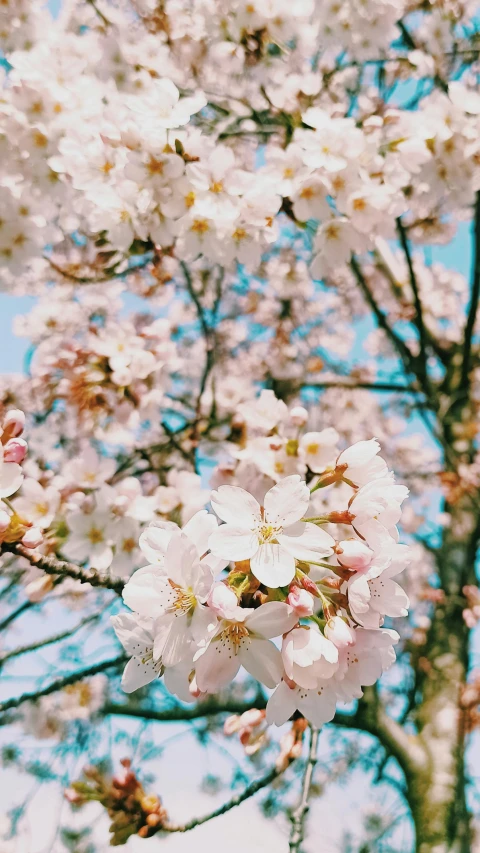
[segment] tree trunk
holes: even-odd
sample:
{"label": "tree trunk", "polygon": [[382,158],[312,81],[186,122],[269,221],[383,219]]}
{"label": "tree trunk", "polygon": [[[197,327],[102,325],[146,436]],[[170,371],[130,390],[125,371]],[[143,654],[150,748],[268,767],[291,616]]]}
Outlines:
{"label": "tree trunk", "polygon": [[462,709],[460,700],[468,669],[469,632],[462,616],[462,587],[473,579],[478,520],[471,504],[449,507],[452,520],[445,532],[443,544],[438,553],[438,566],[442,587],[445,592],[445,603],[436,606],[423,655],[419,660],[421,701],[417,708],[415,721],[428,757],[425,768],[415,772],[409,782],[409,796],[416,828],[416,853],[471,853],[471,825],[466,801],[465,756],[465,713]]}

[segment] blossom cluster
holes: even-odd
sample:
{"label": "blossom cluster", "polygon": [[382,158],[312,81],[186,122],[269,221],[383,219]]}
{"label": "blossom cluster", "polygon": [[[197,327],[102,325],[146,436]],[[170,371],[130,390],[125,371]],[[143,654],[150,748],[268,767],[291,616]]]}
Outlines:
{"label": "blossom cluster", "polygon": [[[361,441],[337,454],[329,429],[324,433],[307,434],[306,443],[315,473],[309,487],[299,474],[289,474],[267,490],[260,502],[252,493],[236,485],[221,485],[210,494],[211,513],[201,509],[181,529],[174,524],[156,521],[143,531],[139,544],[149,564],[135,572],[124,588],[123,599],[132,612],[111,617],[116,632],[130,657],[121,684],[128,693],[163,675],[167,689],[185,701],[222,690],[235,678],[241,667],[272,691],[267,707],[267,720],[280,726],[297,710],[317,727],[334,717],[337,701],[347,702],[362,696],[362,687],[373,684],[394,660],[398,633],[384,625],[386,617],[406,616],[409,599],[394,579],[408,563],[406,548],[397,542],[396,526],[408,489],[394,482],[394,476],[378,453],[381,448],[376,440]],[[311,515],[315,494],[330,487],[335,492],[340,496],[346,487],[351,496],[336,509],[321,515]]]}

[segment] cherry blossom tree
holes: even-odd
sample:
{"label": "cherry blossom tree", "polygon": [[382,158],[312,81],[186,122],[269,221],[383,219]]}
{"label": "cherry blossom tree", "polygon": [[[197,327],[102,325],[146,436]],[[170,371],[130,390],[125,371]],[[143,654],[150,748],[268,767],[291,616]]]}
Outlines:
{"label": "cherry blossom tree", "polygon": [[[191,831],[225,813],[262,791],[264,812],[284,816],[285,850],[308,853],[322,843],[317,822],[305,820],[312,800],[360,772],[371,792],[359,825],[334,827],[338,850],[461,853],[480,849],[475,737],[480,691],[475,648],[480,610],[476,563],[480,534],[480,460],[477,441],[480,382],[480,36],[477,4],[471,0],[233,0],[64,0],[56,17],[36,0],[5,0],[0,5],[2,92],[0,103],[0,284],[3,299],[31,296],[32,310],[15,318],[13,332],[30,342],[23,374],[3,375],[0,386],[0,656],[4,770],[62,785],[71,808],[49,850],[96,850],[88,802],[110,818],[110,844]],[[180,823],[171,808],[156,732],[175,722],[202,744],[234,749],[244,767],[218,807]],[[32,802],[29,796],[11,809],[1,830],[7,850],[14,850]]]}

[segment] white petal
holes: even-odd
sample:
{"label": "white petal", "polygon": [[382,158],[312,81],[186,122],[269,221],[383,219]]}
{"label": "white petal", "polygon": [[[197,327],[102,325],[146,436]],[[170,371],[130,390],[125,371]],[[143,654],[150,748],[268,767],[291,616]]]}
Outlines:
{"label": "white petal", "polygon": [[171,537],[174,533],[179,531],[179,527],[175,524],[171,522],[154,523],[144,530],[140,536],[139,543],[141,549],[147,558],[152,563],[163,563],[166,551]]}
{"label": "white petal", "polygon": [[251,560],[251,571],[260,582],[271,588],[275,588],[288,585],[292,580],[295,574],[295,560],[287,551],[277,544],[269,544],[267,543],[259,547],[256,553]]}
{"label": "white petal", "polygon": [[297,704],[298,690],[289,688],[285,682],[281,682],[268,700],[266,712],[268,725],[273,724],[279,726],[284,724],[295,712],[297,708]]}
{"label": "white petal", "polygon": [[324,530],[312,523],[307,523],[297,522],[296,524],[286,528],[282,534],[278,536],[278,540],[285,549],[296,558],[305,562],[317,562],[319,558],[329,556],[333,553],[333,548],[335,544],[335,540]]}
{"label": "white petal", "polygon": [[304,691],[299,691],[299,698],[298,703],[299,709],[313,726],[319,728],[324,724],[331,721],[334,718],[336,710],[336,697],[330,685],[325,686],[321,685],[312,690]]}
{"label": "white petal", "polygon": [[122,678],[121,685],[123,689],[126,693],[130,693],[150,683],[160,675],[159,669],[154,665],[153,660],[144,663],[140,658],[132,658],[126,665]]}
{"label": "white petal", "polygon": [[258,608],[245,620],[245,624],[249,631],[267,639],[280,636],[293,628],[298,621],[298,616],[292,607],[283,602],[273,601],[264,603]]}
{"label": "white petal", "polygon": [[177,597],[177,593],[169,583],[167,578],[163,578],[153,573],[144,572],[140,571],[134,574],[124,587],[122,594],[124,602],[133,610],[143,616],[156,617],[163,613],[165,609],[173,604]]}
{"label": "white petal", "polygon": [[143,656],[148,649],[152,649],[153,645],[153,638],[143,627],[138,624],[137,617],[130,613],[122,613],[111,617],[111,623],[118,638],[128,655],[135,656]]}
{"label": "white petal", "polygon": [[155,635],[154,654],[155,659],[160,656],[165,667],[173,666],[181,662],[190,652],[190,641],[191,637],[186,615],[181,615],[171,617],[169,630],[160,633],[161,641],[159,644],[159,635]]}
{"label": "white petal", "polygon": [[279,651],[270,640],[257,639],[252,638],[248,644],[241,644],[239,651],[240,662],[249,673],[256,679],[269,688],[275,688],[282,678],[283,670],[281,655]]}
{"label": "white petal", "polygon": [[208,550],[208,541],[211,534],[218,526],[218,522],[215,516],[205,510],[201,510],[194,514],[183,528],[183,532],[193,543],[196,546],[199,556],[203,556]]}
{"label": "white petal", "polygon": [[198,555],[194,545],[183,533],[179,532],[172,536],[168,545],[165,557],[165,570],[169,578],[182,587],[188,587],[192,585],[195,575],[195,571],[198,561]]}
{"label": "white petal", "polygon": [[193,639],[198,646],[205,644],[214,634],[218,626],[218,619],[214,612],[210,608],[200,604],[195,608],[190,625],[190,629]]}
{"label": "white petal", "polygon": [[219,526],[211,535],[209,539],[209,547],[215,557],[220,557],[227,560],[239,561],[249,559],[255,554],[259,546],[257,537],[253,532],[242,527],[237,527],[230,524],[225,524]]}
{"label": "white petal", "polygon": [[23,472],[21,466],[12,462],[9,463],[5,462],[0,467],[0,498],[8,497],[15,493],[21,486],[23,479]]}
{"label": "white petal", "polygon": [[287,526],[299,521],[307,510],[310,500],[310,492],[305,482],[301,480],[300,475],[292,475],[285,478],[267,492],[264,500],[265,516],[269,523]]}
{"label": "white petal", "polygon": [[204,653],[198,659],[196,663],[196,679],[198,687],[202,692],[214,693],[231,682],[237,674],[240,667],[240,660],[231,642],[219,638],[212,641]]}
{"label": "white petal", "polygon": [[224,521],[235,526],[244,526],[251,529],[257,525],[261,519],[260,506],[255,498],[248,492],[240,487],[224,485],[217,490],[212,492],[211,497],[211,506],[218,516]]}

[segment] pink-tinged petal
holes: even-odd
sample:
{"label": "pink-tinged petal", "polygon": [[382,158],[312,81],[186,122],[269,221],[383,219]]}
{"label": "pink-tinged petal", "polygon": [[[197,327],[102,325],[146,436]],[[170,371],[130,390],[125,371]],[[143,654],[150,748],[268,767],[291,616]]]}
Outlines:
{"label": "pink-tinged petal", "polygon": [[265,515],[268,522],[277,525],[288,526],[300,520],[307,510],[310,500],[310,491],[299,475],[292,475],[283,479],[266,493],[264,501]]}
{"label": "pink-tinged petal", "polygon": [[162,641],[159,648],[156,635],[154,647],[154,657],[157,658],[157,653],[162,652],[159,654],[165,667],[173,666],[179,663],[190,654],[191,648],[190,642],[191,636],[186,615],[172,616],[169,629],[164,636],[161,630]]}
{"label": "pink-tinged petal", "polygon": [[205,645],[214,634],[218,626],[218,619],[215,613],[208,607],[201,605],[197,605],[191,618],[190,629],[193,639],[198,647]]}
{"label": "pink-tinged petal", "polygon": [[119,640],[122,644],[127,654],[133,656],[142,656],[147,649],[152,649],[153,645],[153,639],[143,627],[138,624],[137,617],[130,613],[122,613],[111,617],[111,624]]}
{"label": "pink-tinged petal", "polygon": [[173,605],[177,598],[177,594],[166,578],[162,578],[152,573],[144,573],[136,572],[124,587],[122,594],[125,604],[133,610],[143,616],[156,617],[165,612],[167,608]]}
{"label": "pink-tinged petal", "polygon": [[286,528],[283,533],[278,536],[278,540],[282,546],[286,550],[296,558],[305,562],[316,562],[323,557],[330,556],[333,552],[335,541],[326,531],[314,524],[298,522],[296,524]]}
{"label": "pink-tinged petal", "polygon": [[281,656],[279,651],[272,642],[268,640],[258,639],[251,639],[249,643],[241,645],[239,649],[239,658],[241,663],[244,667],[254,678],[262,683],[269,688],[275,688],[282,678],[283,668]]}
{"label": "pink-tinged petal", "polygon": [[165,557],[165,570],[167,575],[177,584],[182,587],[188,587],[192,585],[196,572],[198,560],[198,555],[195,546],[183,533],[179,532],[172,536],[168,545]]}
{"label": "pink-tinged petal", "polygon": [[9,463],[5,462],[0,465],[0,498],[8,497],[15,493],[21,486],[23,479],[23,472],[21,466],[13,462]]}
{"label": "pink-tinged petal", "polygon": [[255,554],[259,547],[258,538],[253,532],[242,527],[237,527],[230,524],[225,524],[219,526],[211,535],[209,539],[209,546],[211,551],[214,556],[227,560],[239,561],[250,559]]}
{"label": "pink-tinged petal", "polygon": [[323,685],[318,685],[312,690],[299,690],[298,705],[299,709],[309,722],[317,729],[334,718],[336,710],[336,696],[330,684]]}
{"label": "pink-tinged petal", "polygon": [[292,580],[295,574],[295,559],[284,549],[280,545],[267,543],[259,547],[256,553],[251,559],[250,563],[252,572],[259,581],[268,587],[275,588],[288,585]]}
{"label": "pink-tinged petal", "polygon": [[211,493],[211,506],[220,519],[234,526],[242,526],[251,529],[257,526],[261,519],[260,506],[257,500],[248,491],[236,486],[223,485]]}
{"label": "pink-tinged petal", "polygon": [[199,557],[203,556],[209,549],[208,543],[211,533],[217,528],[218,524],[217,518],[213,514],[209,513],[205,510],[201,510],[194,514],[183,528],[183,532],[193,543],[196,547]]}
{"label": "pink-tinged petal", "polygon": [[147,558],[152,563],[163,563],[168,545],[171,538],[174,533],[178,532],[180,528],[172,522],[158,522],[152,524],[141,533],[139,541],[139,546]]}
{"label": "pink-tinged petal", "polygon": [[195,665],[197,686],[203,692],[214,693],[231,682],[237,674],[240,667],[240,660],[231,642],[220,637],[212,641],[206,650],[197,660]]}
{"label": "pink-tinged petal", "polygon": [[123,673],[121,684],[122,688],[126,693],[130,693],[145,686],[150,683],[161,675],[160,667],[151,660],[145,662],[138,658],[132,658],[128,662]]}
{"label": "pink-tinged petal", "polygon": [[269,639],[274,637],[278,637],[291,630],[298,621],[298,615],[290,606],[283,602],[267,602],[255,610],[252,615],[245,620],[245,624],[249,631],[263,638]]}
{"label": "pink-tinged petal", "polygon": [[348,595],[349,603],[353,613],[357,615],[368,611],[371,594],[368,581],[364,575],[356,575],[348,581]]}
{"label": "pink-tinged petal", "polygon": [[215,576],[213,570],[208,562],[204,560],[196,562],[193,567],[193,578],[190,585],[192,588],[195,595],[202,603],[206,601],[213,585]]}
{"label": "pink-tinged petal", "polygon": [[281,682],[276,689],[270,698],[267,704],[266,715],[268,724],[273,725],[280,726],[287,722],[297,709],[298,688],[291,689],[285,682]]}

